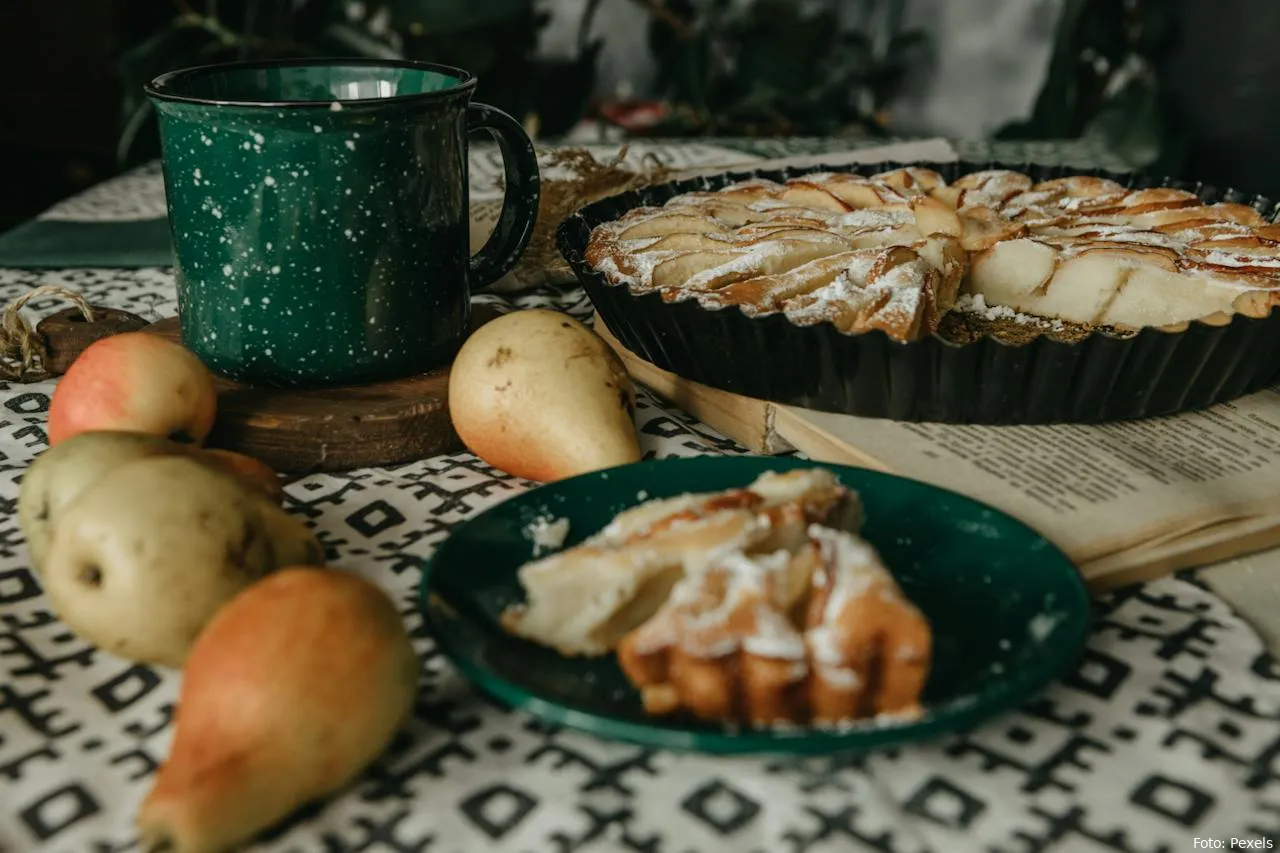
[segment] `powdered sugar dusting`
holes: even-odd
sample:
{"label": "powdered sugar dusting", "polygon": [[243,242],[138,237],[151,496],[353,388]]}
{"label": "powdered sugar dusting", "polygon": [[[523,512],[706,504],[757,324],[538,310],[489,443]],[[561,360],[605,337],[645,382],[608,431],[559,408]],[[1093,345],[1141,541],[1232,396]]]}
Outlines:
{"label": "powdered sugar dusting", "polygon": [[685,289],[693,291],[705,290],[729,277],[762,273],[769,257],[784,254],[789,247],[788,243],[781,241],[763,241],[747,249],[739,252],[723,263],[708,268],[686,280],[683,285]]}
{"label": "powdered sugar dusting", "polygon": [[1217,266],[1226,267],[1247,267],[1280,271],[1280,256],[1256,254],[1233,254],[1223,250],[1214,249],[1204,253],[1200,258],[1203,262]]}
{"label": "powdered sugar dusting", "polygon": [[526,536],[533,544],[533,554],[535,558],[562,547],[570,531],[570,521],[566,518],[555,518],[547,513],[536,518],[527,525],[524,530]]}
{"label": "powdered sugar dusting", "polygon": [[[651,653],[676,641],[687,654],[714,660],[742,649],[764,657],[802,661],[805,656],[805,646],[798,632],[779,611],[770,606],[770,592],[776,581],[771,579],[788,568],[792,555],[784,549],[773,554],[748,556],[739,550],[721,552],[703,571],[690,572],[675,585],[663,610],[641,629],[642,635],[636,645],[642,653]],[[730,619],[748,605],[754,617],[754,632],[745,635],[730,629]],[[724,587],[717,594],[709,592],[713,579]]]}
{"label": "powdered sugar dusting", "polygon": [[1055,237],[1073,237],[1113,242],[1142,244],[1178,251],[1185,247],[1186,242],[1173,235],[1105,222],[1096,223],[1087,221],[1048,226],[1038,231],[1038,236],[1050,238]]}
{"label": "powdered sugar dusting", "polygon": [[1021,313],[1007,306],[988,305],[982,294],[962,294],[957,298],[953,311],[974,314],[991,321],[1011,321],[1027,325],[1049,328],[1054,331],[1063,331],[1065,327],[1062,321],[1043,318]]}
{"label": "powdered sugar dusting", "polygon": [[831,685],[845,689],[854,689],[861,683],[857,672],[848,666],[848,658],[837,629],[844,619],[845,611],[851,603],[866,594],[876,580],[883,580],[886,573],[874,551],[864,542],[848,534],[813,525],[809,529],[809,537],[819,545],[822,567],[817,573],[815,585],[828,589],[828,596],[819,621],[805,632],[805,639],[821,675]]}
{"label": "powdered sugar dusting", "polygon": [[857,233],[872,231],[895,229],[914,224],[916,216],[908,209],[893,209],[862,208],[834,216],[833,227],[847,229]]}
{"label": "powdered sugar dusting", "polygon": [[[803,662],[806,656],[806,648],[800,634],[780,612],[773,608],[757,604],[753,611],[756,632],[743,639],[743,649],[748,653],[762,657]],[[796,667],[793,671],[793,676],[802,677],[808,673],[804,667]]]}
{"label": "powdered sugar dusting", "polygon": [[877,323],[895,327],[911,327],[923,308],[922,294],[930,269],[924,262],[899,264],[874,277],[872,273],[878,253],[862,263],[853,265],[829,284],[786,302],[782,308],[790,320],[801,325],[827,321],[835,322],[842,328],[851,328],[862,323]]}
{"label": "powdered sugar dusting", "polygon": [[865,593],[873,580],[883,577],[884,572],[875,553],[868,544],[851,536],[813,524],[809,529],[809,536],[819,544],[823,563],[827,570],[831,591],[823,616],[822,624],[828,625],[838,620],[843,610],[852,600]]}
{"label": "powdered sugar dusting", "polygon": [[[908,197],[888,184],[838,173],[810,174],[784,185],[763,180],[744,181],[715,192],[690,193],[670,199],[662,208],[638,208],[615,222],[600,226],[593,235],[594,264],[608,279],[640,293],[661,289],[668,301],[680,301],[686,294],[713,293],[724,285],[747,279],[775,279],[802,272],[807,262],[863,246],[884,247],[907,246],[928,250],[930,257],[944,258],[946,254],[918,229],[914,212],[902,203]],[[841,318],[850,332],[864,316],[873,314],[885,331],[913,330],[923,304],[920,290],[929,279],[928,261],[920,260],[921,268],[894,267],[872,281],[867,278],[874,254],[834,283],[824,274],[825,289],[792,280],[779,283],[785,296],[804,294],[801,299],[772,306],[739,302],[745,312],[754,316],[782,310],[801,324]],[[901,207],[870,206],[849,211],[807,207],[779,194],[802,182],[812,193],[828,182],[852,182],[871,188],[865,197]],[[663,249],[658,235],[691,235],[677,244],[701,248]],[[737,223],[738,231],[723,232],[715,217],[722,211]],[[644,237],[622,240],[613,235],[636,232]],[[720,301],[712,297],[703,304],[719,307]],[[915,187],[904,192],[919,196],[923,192]],[[699,212],[696,217],[682,211],[687,208]],[[770,240],[770,224],[779,236]]]}
{"label": "powdered sugar dusting", "polygon": [[1000,199],[1008,199],[1030,187],[1031,181],[1023,174],[1012,170],[995,169],[991,170],[982,170],[971,173],[964,178],[964,184],[992,197]]}

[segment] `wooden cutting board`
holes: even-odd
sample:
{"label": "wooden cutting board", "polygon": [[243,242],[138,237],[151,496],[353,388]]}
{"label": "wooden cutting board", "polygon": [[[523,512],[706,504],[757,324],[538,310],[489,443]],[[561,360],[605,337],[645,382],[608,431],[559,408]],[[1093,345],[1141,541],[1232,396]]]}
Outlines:
{"label": "wooden cutting board", "polygon": [[[219,412],[207,446],[233,450],[261,459],[281,474],[299,476],[312,473],[399,464],[463,449],[452,426],[447,401],[450,368],[446,367],[414,377],[369,385],[326,389],[288,389],[258,388],[217,377]],[[44,365],[54,375],[64,372],[81,352],[96,339],[121,332],[143,330],[180,343],[180,329],[177,317],[151,324],[127,312],[101,309],[93,324],[85,323],[78,309],[71,308],[46,317],[37,327],[51,353]],[[499,315],[491,306],[476,305],[472,317],[472,330]]]}

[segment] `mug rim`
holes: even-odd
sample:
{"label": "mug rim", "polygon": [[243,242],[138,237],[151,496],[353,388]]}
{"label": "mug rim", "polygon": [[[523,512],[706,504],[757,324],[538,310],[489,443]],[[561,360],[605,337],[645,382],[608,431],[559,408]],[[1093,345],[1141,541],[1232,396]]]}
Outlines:
{"label": "mug rim", "polygon": [[284,108],[299,109],[303,108],[330,109],[331,100],[262,100],[203,97],[176,93],[168,87],[182,80],[221,72],[303,66],[320,67],[338,67],[345,66],[407,69],[437,73],[457,80],[457,85],[441,90],[380,97],[340,100],[344,108],[364,105],[401,104],[417,101],[442,100],[471,92],[477,86],[477,78],[473,73],[454,66],[407,59],[384,59],[368,57],[305,57],[264,60],[251,60],[208,64],[175,69],[159,75],[144,85],[144,92],[149,98],[166,102],[201,105],[280,109]]}

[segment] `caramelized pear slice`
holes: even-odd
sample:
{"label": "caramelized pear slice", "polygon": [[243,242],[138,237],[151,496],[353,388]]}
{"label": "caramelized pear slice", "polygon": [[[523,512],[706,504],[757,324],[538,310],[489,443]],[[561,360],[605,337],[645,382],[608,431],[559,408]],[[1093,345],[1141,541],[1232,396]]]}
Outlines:
{"label": "caramelized pear slice", "polygon": [[654,215],[639,221],[622,229],[617,235],[619,239],[630,240],[664,236],[683,233],[700,234],[724,232],[725,228],[707,217],[692,214],[672,212]]}

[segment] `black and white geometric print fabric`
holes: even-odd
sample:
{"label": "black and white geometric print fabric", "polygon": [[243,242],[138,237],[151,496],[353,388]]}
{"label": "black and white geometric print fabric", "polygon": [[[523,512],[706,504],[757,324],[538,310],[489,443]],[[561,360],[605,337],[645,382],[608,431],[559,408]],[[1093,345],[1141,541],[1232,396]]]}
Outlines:
{"label": "black and white geometric print fabric", "polygon": [[[1097,629],[1078,668],[1024,708],[931,743],[865,754],[798,758],[722,758],[658,751],[602,740],[545,724],[487,701],[451,668],[423,627],[417,604],[418,565],[457,523],[528,487],[464,452],[395,467],[310,476],[288,486],[288,507],[315,527],[336,564],[371,577],[398,600],[422,661],[422,689],[414,718],[387,753],[349,791],[301,813],[249,849],[277,853],[828,853],[1073,853],[1079,851],[1162,853],[1194,849],[1194,839],[1280,840],[1280,663],[1266,653],[1258,636],[1194,578],[1170,578],[1112,595],[1098,605]],[[0,385],[0,852],[17,853],[123,853],[136,850],[131,819],[168,747],[179,677],[170,671],[133,664],[92,649],[56,621],[31,570],[14,514],[22,470],[46,447],[44,428],[51,383]],[[172,278],[165,270],[0,271],[0,298],[7,301],[37,283],[80,289],[91,301],[158,318],[175,312]],[[646,456],[745,452],[733,442],[642,391],[637,419]],[[579,290],[524,294],[510,307],[552,306],[586,318],[590,307]],[[65,306],[33,305],[39,314]]]}

